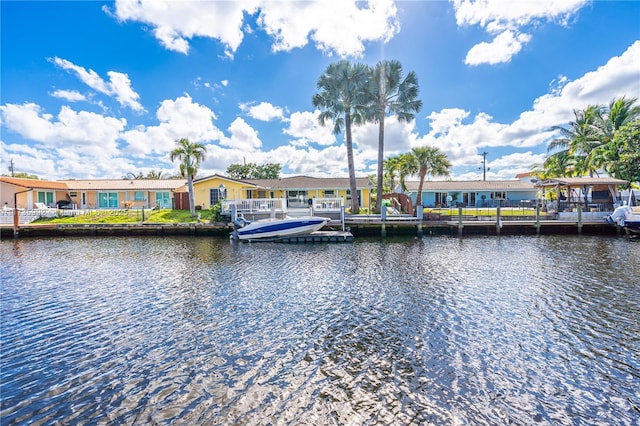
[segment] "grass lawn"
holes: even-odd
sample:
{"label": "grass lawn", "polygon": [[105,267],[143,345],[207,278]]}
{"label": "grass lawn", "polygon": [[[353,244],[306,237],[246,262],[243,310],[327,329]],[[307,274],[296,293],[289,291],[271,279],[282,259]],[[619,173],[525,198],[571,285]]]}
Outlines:
{"label": "grass lawn", "polygon": [[[32,223],[65,224],[86,224],[109,223],[115,224],[124,223],[136,223],[140,222],[151,223],[193,223],[197,222],[197,216],[192,218],[189,211],[168,209],[156,210],[144,209],[144,222],[142,219],[143,212],[139,209],[131,209],[129,210],[93,210],[89,211],[85,214],[76,216],[61,216],[49,218],[42,217],[33,221]],[[209,222],[213,213],[209,210],[203,210],[199,212],[201,217],[201,222]]]}

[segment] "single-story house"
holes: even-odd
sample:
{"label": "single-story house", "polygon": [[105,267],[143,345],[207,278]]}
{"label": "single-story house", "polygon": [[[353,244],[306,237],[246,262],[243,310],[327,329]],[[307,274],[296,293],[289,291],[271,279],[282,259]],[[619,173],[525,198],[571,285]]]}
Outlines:
{"label": "single-story house", "polygon": [[66,200],[69,192],[67,186],[64,182],[0,176],[0,202],[5,209],[8,208],[34,209],[37,205],[49,207],[56,207],[56,203],[62,200]]}
{"label": "single-story house", "polygon": [[[277,179],[254,179],[238,180],[216,174],[194,180],[194,195],[196,207],[208,208],[217,203],[220,198],[231,200],[264,199],[286,199],[287,208],[300,208],[307,207],[310,199],[318,198],[343,198],[345,207],[349,208],[351,204],[351,198],[349,178],[320,178],[304,176],[296,176]],[[371,198],[374,185],[369,178],[356,178],[357,189],[361,208],[368,208],[372,205]],[[185,186],[184,191],[188,191]]]}
{"label": "single-story house", "polygon": [[141,179],[103,179],[81,180],[58,180],[54,181],[35,179],[0,177],[1,201],[3,206],[13,208],[15,202],[18,208],[32,209],[38,206],[55,207],[62,202],[72,208],[106,209],[115,208],[152,208],[156,207],[165,208],[171,208],[173,204],[173,191],[185,184],[184,180],[162,179],[153,180]]}
{"label": "single-story house", "polygon": [[[422,206],[427,207],[443,207],[456,206],[479,207],[520,206],[524,202],[534,202],[537,197],[538,188],[530,181],[518,179],[518,180],[457,181],[424,181],[422,191]],[[415,205],[419,186],[419,181],[406,181],[407,193]]]}

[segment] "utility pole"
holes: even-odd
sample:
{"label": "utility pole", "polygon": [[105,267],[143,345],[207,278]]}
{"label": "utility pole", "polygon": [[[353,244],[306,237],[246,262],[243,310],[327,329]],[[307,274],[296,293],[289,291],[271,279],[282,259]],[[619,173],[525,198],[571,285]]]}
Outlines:
{"label": "utility pole", "polygon": [[14,163],[12,159],[10,159],[10,164],[9,169],[11,172],[11,177],[14,177]]}
{"label": "utility pole", "polygon": [[484,152],[481,154],[483,157],[483,181],[486,181],[486,170],[487,172],[486,163],[486,156],[488,153],[489,152]]}

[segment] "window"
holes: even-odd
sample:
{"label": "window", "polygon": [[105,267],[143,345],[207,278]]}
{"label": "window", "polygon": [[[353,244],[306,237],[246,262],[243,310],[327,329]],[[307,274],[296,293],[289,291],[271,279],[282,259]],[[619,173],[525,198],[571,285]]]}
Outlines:
{"label": "window", "polygon": [[99,192],[98,195],[98,208],[118,208],[118,192]]}
{"label": "window", "polygon": [[170,193],[165,191],[161,192],[156,192],[155,194],[156,206],[159,208],[164,209],[171,208],[171,202]]}
{"label": "window", "polygon": [[496,191],[498,192],[492,192],[490,196],[491,199],[506,199],[506,192]]}
{"label": "window", "polygon": [[[348,205],[351,206],[351,203],[349,202],[351,199],[351,193],[350,189],[347,189],[346,192]],[[362,198],[361,194],[361,190],[357,190],[357,195],[359,203],[360,207]]]}
{"label": "window", "polygon": [[219,188],[211,188],[210,191],[210,204],[211,206],[216,205],[221,198],[223,198],[221,192]]}
{"label": "window", "polygon": [[447,205],[447,199],[448,193],[444,192],[439,192],[441,193],[435,193],[435,201],[436,205]]}
{"label": "window", "polygon": [[474,192],[465,192],[464,191],[462,199],[463,198],[462,202],[467,205],[470,206],[475,206],[476,202],[476,193]]}
{"label": "window", "polygon": [[45,204],[48,206],[52,206],[54,203],[54,194],[55,193],[46,191],[48,192],[40,191],[42,192],[38,192],[38,202],[41,203]]}
{"label": "window", "polygon": [[134,200],[137,201],[144,201],[145,199],[145,195],[144,191],[135,191],[134,194]]}
{"label": "window", "polygon": [[324,190],[324,197],[327,198],[335,198],[335,190]]}
{"label": "window", "polygon": [[289,207],[307,207],[308,193],[307,191],[287,191],[287,203]]}
{"label": "window", "polygon": [[70,197],[75,197],[73,198],[77,197],[77,192],[73,191],[71,192],[70,193]]}

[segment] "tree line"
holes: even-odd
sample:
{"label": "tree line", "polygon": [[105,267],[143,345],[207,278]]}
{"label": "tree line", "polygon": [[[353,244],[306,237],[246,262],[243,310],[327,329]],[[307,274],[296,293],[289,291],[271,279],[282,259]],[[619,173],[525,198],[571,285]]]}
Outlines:
{"label": "tree line", "polygon": [[637,98],[628,98],[624,96],[613,100],[607,105],[590,105],[582,110],[574,110],[574,120],[563,126],[555,126],[551,129],[559,131],[560,135],[548,144],[548,155],[542,166],[534,168],[534,173],[542,178],[565,177],[596,176],[603,171],[616,178],[632,182],[640,182],[640,106]]}

